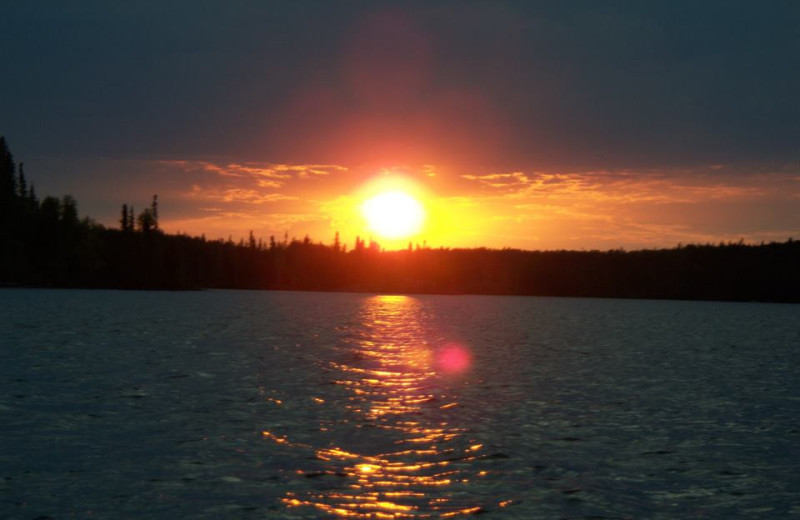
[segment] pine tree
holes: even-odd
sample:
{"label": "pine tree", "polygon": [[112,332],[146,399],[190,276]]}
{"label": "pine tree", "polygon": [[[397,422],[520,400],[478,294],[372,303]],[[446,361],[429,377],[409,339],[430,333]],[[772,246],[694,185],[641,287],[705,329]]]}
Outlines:
{"label": "pine tree", "polygon": [[68,227],[72,227],[77,226],[79,219],[76,199],[70,195],[66,195],[62,197],[61,206],[61,221]]}
{"label": "pine tree", "polygon": [[28,200],[29,204],[33,211],[37,211],[39,204],[35,189],[35,186],[32,182],[29,191],[28,196]]}
{"label": "pine tree", "polygon": [[41,217],[46,226],[50,228],[56,227],[62,212],[61,206],[61,202],[58,198],[51,196],[46,196],[43,200],[41,206]]}
{"label": "pine tree", "polygon": [[122,231],[129,231],[128,225],[129,223],[128,209],[127,204],[123,204],[122,206],[120,223]]}
{"label": "pine tree", "polygon": [[8,218],[17,194],[16,171],[16,167],[11,153],[8,148],[4,137],[0,136],[0,207],[4,218]]}
{"label": "pine tree", "polygon": [[152,213],[152,208],[147,208],[139,214],[138,219],[139,229],[144,233],[149,233],[156,230],[155,220]]}
{"label": "pine tree", "polygon": [[24,172],[24,163],[20,161],[19,168],[18,184],[19,192],[19,198],[24,200],[28,198],[27,184]]}
{"label": "pine tree", "polygon": [[158,215],[158,198],[157,194],[153,195],[153,199],[151,205],[150,211],[152,219],[152,228],[155,232],[159,230]]}

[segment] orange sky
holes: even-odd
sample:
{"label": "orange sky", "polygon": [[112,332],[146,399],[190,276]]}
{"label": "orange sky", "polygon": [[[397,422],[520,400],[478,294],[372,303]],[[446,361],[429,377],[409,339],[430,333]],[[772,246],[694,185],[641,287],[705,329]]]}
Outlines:
{"label": "orange sky", "polygon": [[[572,172],[508,171],[471,173],[429,165],[415,167],[353,168],[337,165],[297,165],[188,161],[161,161],[148,165],[163,179],[178,179],[169,191],[159,191],[162,203],[162,227],[169,232],[205,233],[208,238],[244,237],[251,231],[266,240],[270,235],[302,238],[306,234],[316,241],[331,242],[336,231],[350,245],[358,234],[365,239],[373,236],[359,209],[362,203],[381,189],[398,186],[417,197],[427,210],[427,220],[421,232],[410,240],[436,247],[510,247],[528,249],[587,249],[671,247],[677,244],[743,239],[749,242],[783,240],[798,233],[797,207],[800,200],[800,176],[789,172],[729,175],[724,165],[711,165],[700,171],[610,171]],[[409,239],[391,241],[375,237],[386,248],[404,247]]]}

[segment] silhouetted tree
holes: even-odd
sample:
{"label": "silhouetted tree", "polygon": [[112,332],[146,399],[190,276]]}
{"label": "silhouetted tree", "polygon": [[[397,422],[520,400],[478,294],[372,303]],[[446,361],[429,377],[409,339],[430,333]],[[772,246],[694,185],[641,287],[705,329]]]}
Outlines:
{"label": "silhouetted tree", "polygon": [[4,137],[0,136],[0,202],[5,207],[9,207],[16,194],[17,187],[16,178],[16,168],[14,160]]}
{"label": "silhouetted tree", "polygon": [[128,208],[127,204],[122,204],[120,223],[121,227],[120,229],[125,232],[130,231],[129,226],[129,221]]}
{"label": "silhouetted tree", "polygon": [[34,183],[31,184],[28,194],[28,204],[31,209],[31,211],[35,211],[38,207],[39,203],[37,197]]}
{"label": "silhouetted tree", "polygon": [[77,201],[70,195],[66,195],[62,197],[61,206],[61,220],[66,228],[74,228],[78,223],[79,218],[78,216]]}
{"label": "silhouetted tree", "polygon": [[142,233],[150,233],[157,230],[155,218],[154,217],[151,208],[147,208],[139,214],[137,218],[139,229]]}
{"label": "silhouetted tree", "polygon": [[28,199],[28,192],[27,183],[24,172],[24,163],[20,161],[19,168],[18,184],[19,190],[19,198],[23,200]]}
{"label": "silhouetted tree", "polygon": [[16,166],[12,155],[7,145],[4,137],[0,137],[0,238],[4,247],[0,252],[4,264],[11,262],[10,256],[11,240],[16,207],[17,184],[16,177]]}
{"label": "silhouetted tree", "polygon": [[52,196],[48,196],[42,201],[41,208],[41,218],[44,223],[51,223],[55,227],[60,218],[61,212],[61,201],[57,198]]}
{"label": "silhouetted tree", "polygon": [[158,211],[158,196],[153,194],[153,197],[150,210],[151,210],[152,222],[152,226],[155,231],[159,230]]}

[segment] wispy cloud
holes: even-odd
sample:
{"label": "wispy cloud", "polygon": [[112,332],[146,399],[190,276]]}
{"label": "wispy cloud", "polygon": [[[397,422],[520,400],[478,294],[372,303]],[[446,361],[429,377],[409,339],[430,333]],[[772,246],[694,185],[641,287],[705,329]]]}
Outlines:
{"label": "wispy cloud", "polygon": [[472,199],[485,208],[484,212],[493,223],[489,230],[495,240],[511,243],[522,243],[531,248],[574,245],[570,247],[661,247],[684,243],[711,242],[744,239],[750,241],[781,239],[798,234],[800,228],[776,230],[774,224],[792,213],[791,206],[800,191],[797,175],[789,173],[720,173],[727,168],[714,166],[706,168],[682,171],[599,171],[560,173],[544,172],[513,172],[461,175],[468,184],[462,188],[472,194]]}
{"label": "wispy cloud", "polygon": [[304,185],[313,179],[333,177],[338,173],[346,173],[348,168],[337,165],[315,164],[290,164],[239,162],[179,161],[158,161],[161,165],[183,174],[191,176],[193,182],[178,195],[185,199],[204,202],[211,207],[223,207],[227,210],[240,209],[244,206],[267,205],[288,201],[297,201],[306,197]]}
{"label": "wispy cloud", "polygon": [[518,171],[509,173],[495,173],[480,175],[465,174],[460,177],[472,181],[476,181],[482,185],[496,190],[500,190],[506,192],[513,191],[517,191],[531,184],[531,178],[523,172]]}
{"label": "wispy cloud", "polygon": [[186,198],[203,200],[208,201],[217,201],[229,203],[234,202],[240,202],[250,204],[262,204],[286,200],[296,200],[298,197],[287,195],[280,193],[263,193],[253,189],[233,187],[202,187],[196,184],[192,186],[190,191],[185,194]]}
{"label": "wispy cloud", "polygon": [[528,174],[523,172],[497,173],[482,175],[461,175],[463,179],[477,182],[483,189],[483,194],[522,199],[538,199],[581,200],[589,202],[642,203],[664,204],[669,203],[690,203],[713,200],[743,198],[756,198],[764,194],[764,188],[748,179],[724,179],[709,177],[698,178],[662,173],[619,171],[593,171],[570,173],[550,173],[536,172]]}
{"label": "wispy cloud", "polygon": [[293,179],[305,179],[330,175],[337,172],[345,172],[349,170],[346,166],[322,164],[279,164],[273,163],[233,162],[219,163],[207,161],[159,161],[163,164],[176,167],[186,172],[210,172],[222,177],[249,178],[271,183],[279,186]]}

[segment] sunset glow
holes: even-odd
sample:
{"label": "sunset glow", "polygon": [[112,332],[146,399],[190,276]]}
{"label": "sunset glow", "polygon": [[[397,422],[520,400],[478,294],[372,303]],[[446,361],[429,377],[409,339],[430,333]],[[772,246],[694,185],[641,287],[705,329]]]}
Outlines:
{"label": "sunset glow", "polygon": [[419,201],[406,193],[399,191],[389,191],[378,194],[366,201],[362,207],[362,212],[368,224],[369,228],[383,238],[396,239],[409,237],[419,232],[424,222],[425,216],[425,210]]}
{"label": "sunset glow", "polygon": [[[20,83],[0,98],[6,135],[39,190],[76,197],[82,214],[107,227],[118,228],[122,203],[141,211],[156,192],[160,201],[160,230],[214,239],[300,240],[354,247],[357,238],[389,251],[408,247],[555,250],[657,249],[686,244],[782,241],[800,234],[800,156],[797,145],[796,72],[780,65],[797,62],[795,10],[788,4],[763,11],[756,2],[722,20],[710,6],[689,10],[641,3],[635,10],[605,4],[602,9],[565,3],[546,10],[534,2],[467,2],[468,7],[373,3],[367,8],[325,5],[335,13],[321,38],[306,38],[322,29],[299,3],[227,3],[218,10],[235,34],[213,33],[224,44],[192,39],[210,31],[185,31],[181,27],[217,26],[215,17],[202,10],[176,8],[160,17],[142,16],[143,29],[109,7],[97,8],[98,27],[119,23],[119,30],[68,34],[80,44],[61,40],[35,8],[19,2],[7,22],[43,36],[40,46],[30,46],[25,31],[7,41],[8,54],[43,71],[14,74]],[[74,47],[117,49],[151,32],[154,39],[133,62],[103,57],[93,67],[81,53],[60,54]],[[40,102],[44,70],[82,70],[69,85],[47,93],[53,107],[81,107],[63,112]],[[55,1],[50,10],[68,18],[81,15]],[[741,34],[757,34],[758,45],[740,50]],[[275,16],[286,35],[262,27]],[[134,70],[136,80],[106,84],[109,78],[124,78]],[[186,49],[197,49],[194,59],[185,60]],[[108,95],[93,95],[100,84]],[[722,32],[708,37],[707,26]]]}
{"label": "sunset glow", "polygon": [[[744,240],[748,242],[784,240],[798,232],[792,219],[796,212],[800,176],[789,171],[768,174],[752,173],[724,165],[708,165],[696,170],[662,169],[638,170],[554,171],[527,169],[485,172],[476,167],[429,164],[392,167],[304,164],[245,163],[198,161],[131,161],[130,169],[154,170],[162,181],[169,179],[175,189],[158,191],[163,204],[161,227],[166,231],[236,240],[252,232],[264,240],[285,235],[330,243],[338,231],[341,241],[351,247],[357,237],[376,240],[386,250],[404,249],[409,242],[434,247],[476,247],[538,249],[593,249],[673,247],[678,244]],[[131,194],[132,201],[147,201],[151,194],[144,189]],[[398,192],[396,204],[379,197]],[[92,164],[78,165],[91,170]]]}

